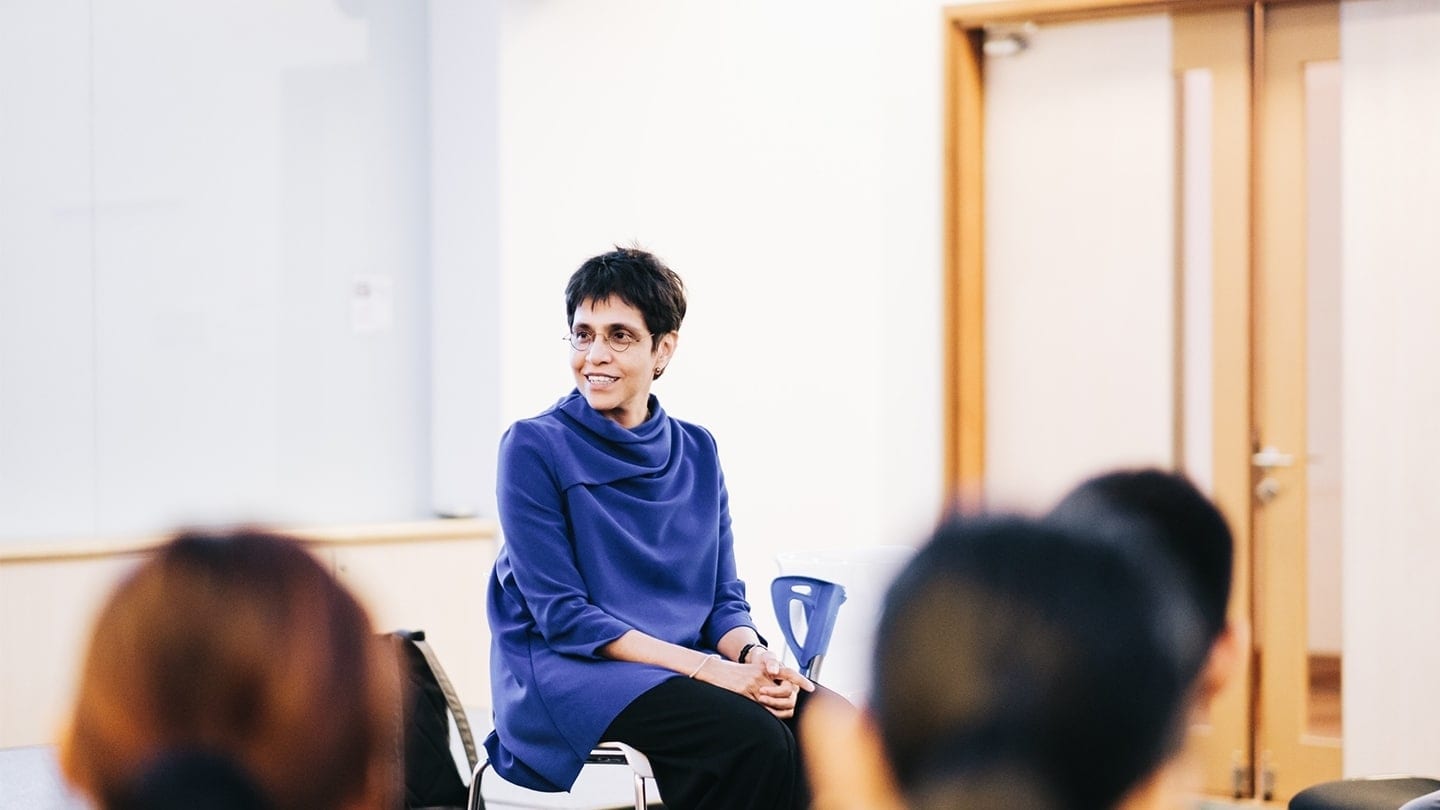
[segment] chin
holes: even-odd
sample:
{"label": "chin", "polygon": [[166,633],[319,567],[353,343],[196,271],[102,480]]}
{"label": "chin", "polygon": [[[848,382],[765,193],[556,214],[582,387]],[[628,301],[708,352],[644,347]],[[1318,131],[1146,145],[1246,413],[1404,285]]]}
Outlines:
{"label": "chin", "polygon": [[582,387],[581,391],[589,406],[598,411],[604,412],[615,409],[619,405],[613,396],[608,396],[604,394],[594,394],[583,388]]}

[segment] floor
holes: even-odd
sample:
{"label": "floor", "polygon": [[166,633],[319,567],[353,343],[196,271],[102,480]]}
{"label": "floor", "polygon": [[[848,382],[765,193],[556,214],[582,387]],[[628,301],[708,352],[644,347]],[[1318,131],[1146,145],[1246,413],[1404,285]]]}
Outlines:
{"label": "floor", "polygon": [[17,748],[0,749],[0,810],[86,810],[90,806],[68,790],[60,776],[54,757],[54,749],[47,745]]}

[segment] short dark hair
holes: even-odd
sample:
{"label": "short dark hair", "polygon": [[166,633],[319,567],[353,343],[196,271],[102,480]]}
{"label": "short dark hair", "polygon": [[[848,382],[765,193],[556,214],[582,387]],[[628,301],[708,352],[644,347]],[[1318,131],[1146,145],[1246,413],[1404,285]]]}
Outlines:
{"label": "short dark hair", "polygon": [[[614,250],[588,259],[570,277],[565,290],[567,325],[573,326],[575,310],[586,301],[603,301],[613,297],[639,310],[644,318],[648,330],[656,337],[679,330],[687,309],[684,285],[680,277],[653,254],[635,247],[625,248],[617,246]],[[658,340],[651,349],[658,347]]]}
{"label": "short dark hair", "polygon": [[1052,808],[1110,808],[1180,747],[1191,669],[1206,649],[1189,602],[1167,594],[1163,559],[1148,559],[1142,550],[1104,542],[1031,519],[956,517],[943,524],[895,580],[887,594],[877,634],[871,704],[896,782],[912,806],[1008,807],[1007,786],[1025,785],[1029,803]]}
{"label": "short dark hair", "polygon": [[1064,497],[1050,512],[1048,520],[1080,527],[1109,541],[1126,543],[1147,542],[1168,556],[1192,596],[1211,644],[1224,632],[1231,589],[1234,550],[1232,533],[1219,509],[1183,474],[1151,468],[1109,472],[1086,480]]}

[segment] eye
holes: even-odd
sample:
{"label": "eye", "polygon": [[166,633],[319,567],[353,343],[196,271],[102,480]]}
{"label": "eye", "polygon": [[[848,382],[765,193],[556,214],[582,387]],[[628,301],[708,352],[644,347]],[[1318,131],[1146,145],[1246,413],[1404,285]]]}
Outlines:
{"label": "eye", "polygon": [[588,344],[592,342],[594,337],[593,333],[587,330],[579,329],[572,332],[572,341],[578,344]]}
{"label": "eye", "polygon": [[617,330],[611,334],[609,340],[615,344],[627,346],[633,343],[637,340],[633,335],[626,331],[622,330]]}

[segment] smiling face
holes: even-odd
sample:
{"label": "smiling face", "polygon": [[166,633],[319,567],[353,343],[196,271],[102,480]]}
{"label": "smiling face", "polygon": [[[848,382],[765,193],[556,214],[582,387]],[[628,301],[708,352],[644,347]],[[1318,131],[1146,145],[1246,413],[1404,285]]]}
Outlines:
{"label": "smiling face", "polygon": [[[646,419],[649,393],[657,368],[663,369],[669,362],[678,340],[677,332],[650,336],[641,311],[613,296],[602,300],[584,300],[574,309],[572,333],[587,332],[596,337],[587,351],[571,350],[571,365],[578,389],[591,407],[624,427],[633,429]],[[637,340],[625,352],[616,352],[605,338],[622,332]]]}

